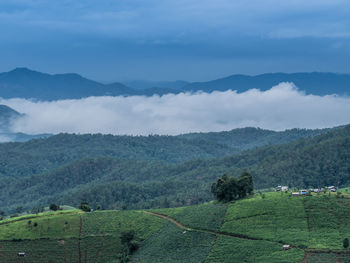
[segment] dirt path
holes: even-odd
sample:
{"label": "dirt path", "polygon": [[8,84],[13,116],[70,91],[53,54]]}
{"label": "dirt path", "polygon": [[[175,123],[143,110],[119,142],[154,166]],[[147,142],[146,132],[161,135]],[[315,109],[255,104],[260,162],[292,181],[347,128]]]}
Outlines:
{"label": "dirt path", "polygon": [[101,235],[100,239],[101,237],[101,241],[100,246],[97,252],[96,257],[96,262],[98,262],[99,256],[102,250],[104,241],[104,238],[102,234],[99,235]]}
{"label": "dirt path", "polygon": [[77,262],[81,263],[81,238],[82,228],[83,220],[82,222],[82,218],[80,215],[80,224],[79,228],[78,241],[78,257],[79,261]]}
{"label": "dirt path", "polygon": [[186,227],[177,221],[172,218],[171,218],[168,216],[152,212],[146,211],[144,211],[145,213],[153,215],[167,220],[173,223],[177,226],[182,229],[191,230],[193,229],[191,229]]}
{"label": "dirt path", "polygon": [[303,263],[307,263],[308,261],[309,256],[310,258],[311,253],[310,252],[306,252],[304,257],[302,261],[300,262]]}
{"label": "dirt path", "polygon": [[183,225],[179,222],[172,218],[166,215],[160,214],[153,212],[147,211],[143,211],[148,214],[149,214],[162,218],[171,222],[180,228],[189,231],[193,231],[200,232],[204,233],[230,237],[243,239],[250,240],[262,240],[283,244],[285,243],[281,242],[280,242],[268,240],[260,238],[256,238],[247,236],[246,235],[230,233],[223,232],[210,230],[206,230],[200,229],[190,228]]}

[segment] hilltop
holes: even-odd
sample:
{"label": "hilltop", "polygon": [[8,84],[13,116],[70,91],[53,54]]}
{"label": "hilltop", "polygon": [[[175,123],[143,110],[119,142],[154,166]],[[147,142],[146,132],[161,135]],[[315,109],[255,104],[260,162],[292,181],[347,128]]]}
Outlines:
{"label": "hilltop", "polygon": [[[97,211],[88,213],[77,210],[72,210],[26,215],[0,221],[0,252],[4,263],[18,260],[17,252],[26,252],[25,261],[39,263],[51,260],[55,262],[117,262],[125,257],[125,233],[129,233],[131,241],[136,249],[129,253],[130,262],[194,263],[257,262],[261,263],[324,262],[348,262],[349,253],[343,249],[343,239],[350,236],[350,229],[345,215],[350,213],[350,197],[345,193],[339,195],[326,193],[305,197],[292,197],[290,193],[264,193],[226,204],[212,202],[194,206],[165,209],[126,211]],[[281,246],[286,243],[292,248],[284,251]]]}

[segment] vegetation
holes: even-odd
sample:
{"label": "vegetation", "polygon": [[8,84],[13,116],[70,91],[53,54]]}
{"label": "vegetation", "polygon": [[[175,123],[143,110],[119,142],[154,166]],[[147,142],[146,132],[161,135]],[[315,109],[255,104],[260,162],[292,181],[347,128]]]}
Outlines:
{"label": "vegetation", "polygon": [[176,208],[164,209],[155,209],[151,211],[161,214],[166,215],[176,220],[182,224],[188,227],[198,229],[215,230],[219,230],[223,222],[227,208],[227,205],[218,203],[218,204],[212,202],[199,205],[180,207]]}
{"label": "vegetation", "polygon": [[60,206],[53,203],[51,204],[50,204],[49,208],[51,209],[49,210],[56,211],[60,209]]}
{"label": "vegetation", "polygon": [[328,248],[335,249],[343,249],[343,240],[349,236],[350,236],[350,227],[348,223],[348,216],[350,212],[349,199],[336,198],[334,194],[320,194],[305,199],[305,208],[308,218],[310,233],[310,238],[309,245],[311,248],[320,249]]}
{"label": "vegetation", "polygon": [[214,183],[213,183],[211,187],[211,191],[216,199],[219,201],[229,202],[235,200],[243,198],[253,193],[253,181],[252,177],[249,173],[245,171],[240,177],[236,178],[232,177],[230,178],[225,174]]}
{"label": "vegetation", "polygon": [[[276,262],[300,262],[305,257],[306,262],[331,262],[335,260],[347,262],[348,256],[345,239],[350,236],[347,217],[350,213],[350,198],[337,198],[335,193],[317,193],[304,197],[292,197],[290,193],[272,192],[264,192],[265,198],[258,194],[225,204],[213,202],[192,206],[142,211],[127,210],[117,211],[98,211],[87,213],[77,209],[73,210],[52,211],[6,219],[0,222],[0,252],[5,263],[16,261],[14,252],[23,251],[27,253],[26,262],[46,262],[50,260],[57,262],[203,262]],[[161,218],[159,214],[168,216],[183,225],[176,225],[165,218]],[[281,248],[284,244],[292,245],[288,251]]]}
{"label": "vegetation", "polygon": [[[87,201],[94,210],[100,205],[103,209],[119,209],[126,205],[128,209],[145,208],[172,207],[196,204],[211,200],[210,185],[220,175],[239,177],[244,170],[249,170],[254,180],[254,187],[258,189],[284,184],[301,187],[331,185],[345,185],[350,183],[350,125],[312,138],[303,139],[282,145],[271,145],[223,158],[189,160],[181,163],[171,163],[157,160],[149,161],[156,156],[162,156],[156,154],[151,158],[148,151],[144,157],[138,154],[133,157],[147,160],[131,160],[132,154],[127,156],[120,153],[121,158],[106,157],[111,152],[102,150],[105,143],[102,135],[87,136],[59,135],[43,140],[36,140],[22,144],[0,144],[1,154],[0,172],[3,176],[0,182],[0,209],[8,213],[14,213],[17,206],[22,206],[25,211],[44,206],[50,203],[63,203],[77,207],[83,201]],[[162,148],[162,142],[168,140],[159,135],[148,138],[140,137],[134,148],[131,137],[124,137],[132,151],[139,147],[148,147],[153,139],[157,151]],[[93,155],[98,154],[105,155],[104,157],[84,158],[85,153]],[[124,140],[113,137],[110,145],[119,151],[118,144],[113,144],[113,141]],[[185,156],[181,152],[173,151],[174,156]],[[43,166],[48,170],[42,173]],[[77,160],[69,161],[75,158],[82,158]],[[72,146],[68,147],[69,142]]]}
{"label": "vegetation", "polygon": [[296,246],[305,247],[308,245],[308,227],[304,207],[302,202],[302,198],[292,198],[289,194],[281,193],[270,193],[263,199],[259,196],[239,201],[229,205],[221,231],[229,233],[233,233],[255,238],[273,241],[288,244],[292,244]]}
{"label": "vegetation", "polygon": [[156,233],[144,241],[136,252],[133,258],[133,262],[152,263],[178,263],[182,262],[191,263],[199,263],[204,261],[209,253],[213,241],[215,237],[213,234],[207,234],[202,232],[188,231],[183,231],[171,223],[168,223]]}
{"label": "vegetation", "polygon": [[91,209],[90,205],[86,202],[81,202],[81,203],[78,208],[85,212],[90,212],[91,210]]}
{"label": "vegetation", "polygon": [[271,263],[275,262],[278,263],[288,262],[290,263],[295,262],[295,263],[299,262],[303,259],[304,255],[304,251],[300,249],[294,249],[287,251],[283,251],[280,244],[272,242],[259,240],[251,240],[235,238],[224,236],[220,236],[216,241],[207,258],[205,262],[208,263],[220,263],[243,262],[248,262]]}

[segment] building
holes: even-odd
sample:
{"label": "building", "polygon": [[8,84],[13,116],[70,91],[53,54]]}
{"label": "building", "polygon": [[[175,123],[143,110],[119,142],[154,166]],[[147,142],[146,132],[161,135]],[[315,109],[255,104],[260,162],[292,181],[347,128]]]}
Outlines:
{"label": "building", "polygon": [[307,194],[307,190],[300,190],[299,194],[300,192],[300,195],[306,195]]}
{"label": "building", "polygon": [[332,192],[336,192],[337,190],[338,189],[334,186],[330,186],[329,185],[328,190]]}
{"label": "building", "polygon": [[284,245],[283,246],[283,250],[288,250],[292,247],[290,245],[286,244]]}
{"label": "building", "polygon": [[288,186],[282,186],[281,189],[281,191],[285,191],[285,192],[289,190]]}
{"label": "building", "polygon": [[275,191],[278,191],[276,192],[281,191],[288,191],[289,190],[288,186],[277,186],[275,189]]}

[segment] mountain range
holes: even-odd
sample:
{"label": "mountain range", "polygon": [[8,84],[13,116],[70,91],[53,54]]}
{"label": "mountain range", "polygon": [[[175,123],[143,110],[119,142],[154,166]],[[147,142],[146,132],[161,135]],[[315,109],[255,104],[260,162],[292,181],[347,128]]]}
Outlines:
{"label": "mountain range", "polygon": [[350,185],[349,170],[349,160],[350,126],[319,130],[303,130],[295,129],[284,132],[275,132],[251,128],[247,128],[224,133],[192,134],[180,136],[129,136],[61,134],[47,138],[38,139],[23,143],[0,143],[0,210],[14,211],[15,207],[22,206],[27,209],[48,204],[52,202],[74,206],[85,200],[94,205],[101,204],[105,209],[120,208],[125,204],[131,208],[142,208],[175,206],[199,203],[211,199],[210,188],[211,183],[224,173],[236,176],[246,169],[253,175],[255,188],[264,188],[282,184],[303,187],[331,185]]}
{"label": "mountain range", "polygon": [[271,73],[254,76],[242,75],[232,75],[227,77],[205,82],[167,81],[160,82],[142,81],[130,81],[123,84],[118,82],[107,84],[103,84],[96,81],[90,80],[74,73],[64,74],[47,74],[25,68],[17,68],[8,72],[0,73],[0,97],[5,98],[12,98],[17,97],[31,99],[46,100],[77,99],[92,96],[126,96],[141,95],[146,96],[170,94],[176,94],[182,92],[196,92],[200,91],[205,92],[235,90],[240,93],[253,88],[263,90],[267,90],[276,85],[282,82],[292,82],[301,90],[308,94],[321,95],[331,94],[344,95],[348,95],[350,86],[350,74],[322,73],[317,72],[309,73]]}

